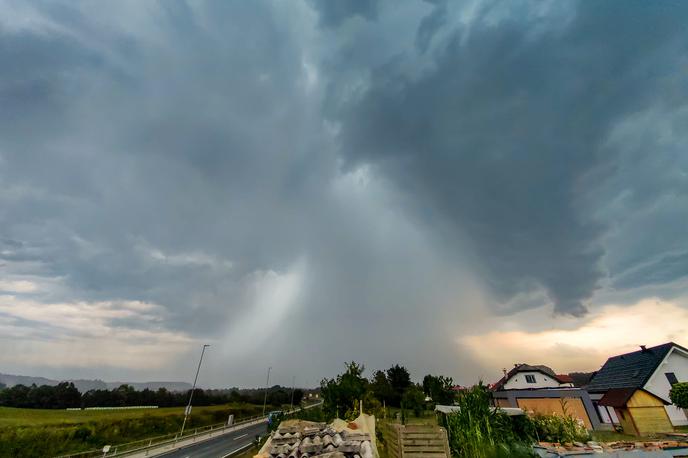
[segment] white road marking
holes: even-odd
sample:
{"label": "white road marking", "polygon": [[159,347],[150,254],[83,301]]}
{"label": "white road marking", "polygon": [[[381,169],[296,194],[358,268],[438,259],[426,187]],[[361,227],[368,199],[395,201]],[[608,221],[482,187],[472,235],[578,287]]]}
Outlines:
{"label": "white road marking", "polygon": [[244,437],[248,436],[248,433],[241,435],[234,438],[233,440],[237,440]]}
{"label": "white road marking", "polygon": [[230,452],[222,457],[223,458],[227,458],[236,453],[249,447],[253,445],[253,444],[250,443],[235,450]]}

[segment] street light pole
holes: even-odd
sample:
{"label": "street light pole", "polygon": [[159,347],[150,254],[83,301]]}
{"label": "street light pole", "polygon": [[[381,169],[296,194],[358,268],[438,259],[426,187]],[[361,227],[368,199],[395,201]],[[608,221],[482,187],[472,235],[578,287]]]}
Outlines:
{"label": "street light pole", "polygon": [[293,376],[292,387],[291,398],[290,407],[290,411],[293,411],[294,392],[295,388],[295,376]]}
{"label": "street light pole", "polygon": [[263,417],[265,414],[266,406],[267,396],[269,384],[269,379],[270,375],[271,367],[268,368],[267,377],[266,388],[265,392],[263,410]]}
{"label": "street light pole", "polygon": [[206,348],[210,346],[209,344],[203,344],[202,351],[197,369],[194,381],[187,406],[185,410],[185,414],[183,422],[180,433],[180,438],[183,436],[184,428],[191,410],[192,400],[194,393],[198,377],[202,362],[204,354]]}

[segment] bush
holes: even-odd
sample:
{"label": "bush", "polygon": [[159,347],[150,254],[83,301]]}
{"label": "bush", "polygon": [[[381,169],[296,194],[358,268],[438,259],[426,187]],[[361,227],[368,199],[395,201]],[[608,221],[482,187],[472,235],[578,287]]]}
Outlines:
{"label": "bush", "polygon": [[414,385],[409,386],[403,394],[402,401],[402,409],[408,409],[413,411],[416,417],[420,417],[422,413],[425,408],[425,397],[423,391],[418,387]]}
{"label": "bush", "polygon": [[688,382],[683,382],[674,384],[671,389],[669,395],[671,402],[678,407],[685,409],[688,409]]}
{"label": "bush", "polygon": [[531,418],[534,427],[536,436],[539,441],[564,443],[581,442],[585,442],[590,439],[590,435],[581,420],[568,415],[561,416],[557,415],[542,415],[538,414]]}
{"label": "bush", "polygon": [[292,415],[289,416],[289,418],[297,419],[305,421],[319,422],[324,423],[328,423],[333,420],[334,417],[328,417],[321,406],[308,409],[303,409],[298,411]]}

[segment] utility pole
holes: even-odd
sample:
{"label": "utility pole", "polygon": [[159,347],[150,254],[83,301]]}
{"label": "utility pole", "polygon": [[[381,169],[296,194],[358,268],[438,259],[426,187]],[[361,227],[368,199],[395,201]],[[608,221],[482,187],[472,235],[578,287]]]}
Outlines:
{"label": "utility pole", "polygon": [[206,348],[210,346],[209,344],[203,344],[202,351],[197,369],[194,381],[187,406],[185,410],[185,414],[184,418],[179,437],[181,438],[183,436],[184,428],[191,411],[192,400],[196,385],[203,358],[204,354]]}
{"label": "utility pole", "polygon": [[266,387],[264,399],[263,412],[263,417],[265,414],[267,397],[268,392],[269,382],[271,367],[268,368],[267,376]]}
{"label": "utility pole", "polygon": [[292,388],[291,397],[290,407],[290,411],[293,411],[294,394],[295,386],[295,376],[293,376]]}

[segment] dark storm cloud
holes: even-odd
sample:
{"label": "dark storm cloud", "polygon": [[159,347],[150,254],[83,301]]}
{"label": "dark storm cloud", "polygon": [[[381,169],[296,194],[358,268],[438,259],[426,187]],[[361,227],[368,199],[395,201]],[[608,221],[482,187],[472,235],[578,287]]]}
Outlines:
{"label": "dark storm cloud", "polygon": [[354,17],[360,17],[367,20],[374,20],[377,16],[378,1],[374,0],[360,0],[356,1],[338,0],[323,2],[310,0],[310,5],[318,11],[321,24],[327,27],[337,27],[347,20]]}
{"label": "dark storm cloud", "polygon": [[[603,247],[599,241],[608,221],[591,219],[577,199],[595,187],[584,179],[591,173],[616,161],[623,146],[609,149],[605,143],[613,127],[629,115],[678,96],[685,101],[686,89],[669,88],[664,76],[681,71],[675,57],[686,51],[686,38],[681,32],[687,11],[683,5],[655,8],[647,4],[580,3],[570,23],[546,23],[551,19],[517,13],[494,23],[494,3],[479,10],[469,29],[447,24],[446,38],[432,48],[432,65],[420,71],[413,67],[414,59],[420,66],[424,62],[410,50],[377,63],[369,73],[369,82],[359,95],[341,98],[333,86],[331,116],[342,123],[341,150],[351,164],[372,163],[414,201],[419,217],[445,229],[442,243],[451,249],[451,240],[464,233],[475,247],[473,261],[501,302],[510,300],[515,294],[542,287],[560,313],[581,314],[604,273],[600,265]],[[440,5],[421,21],[416,43],[423,53],[432,37],[447,22],[445,6]],[[356,54],[349,50],[332,72],[351,64],[346,58]],[[359,42],[357,51],[365,55],[367,43]]]}
{"label": "dark storm cloud", "polygon": [[[30,246],[43,246],[30,255],[56,276],[64,276],[82,297],[97,299],[117,298],[151,300],[172,307],[186,327],[197,321],[188,316],[188,304],[233,296],[234,283],[255,269],[282,269],[302,252],[300,222],[309,211],[311,187],[328,178],[328,157],[317,152],[320,134],[307,127],[314,123],[302,85],[301,49],[290,30],[268,20],[273,12],[262,5],[229,7],[219,2],[193,11],[178,2],[154,11],[150,30],[126,31],[127,9],[116,10],[111,27],[94,27],[102,17],[66,6],[42,11],[43,16],[69,29],[69,33],[37,31],[4,32],[0,60],[17,65],[3,65],[0,98],[3,102],[0,148],[3,178],[11,191],[4,195],[2,217],[5,236]],[[214,259],[203,264],[192,260],[199,253]],[[213,326],[215,320],[200,318],[199,326]],[[222,18],[233,17],[234,25],[227,25]]]}
{"label": "dark storm cloud", "polygon": [[[684,5],[652,7],[642,3],[462,4],[455,2],[170,2],[151,4],[124,1],[108,4],[7,2],[0,11],[0,267],[9,289],[25,279],[39,285],[25,304],[21,295],[11,306],[39,307],[43,303],[84,301],[73,314],[85,314],[100,300],[96,324],[106,323],[114,329],[162,330],[226,345],[210,369],[215,383],[258,383],[269,364],[290,383],[294,369],[310,376],[312,384],[354,357],[374,369],[402,361],[420,377],[424,371],[467,373],[462,383],[479,373],[480,363],[454,348],[457,336],[493,319],[495,310],[485,311],[485,301],[503,315],[542,303],[542,290],[558,312],[580,315],[595,289],[605,285],[620,289],[653,286],[685,278],[686,165],[684,53]],[[159,304],[149,310],[112,318],[108,313],[135,300]],[[298,357],[275,362],[275,348]],[[174,362],[168,372],[177,379],[185,362]],[[188,343],[164,336],[161,341],[183,346]]]}

